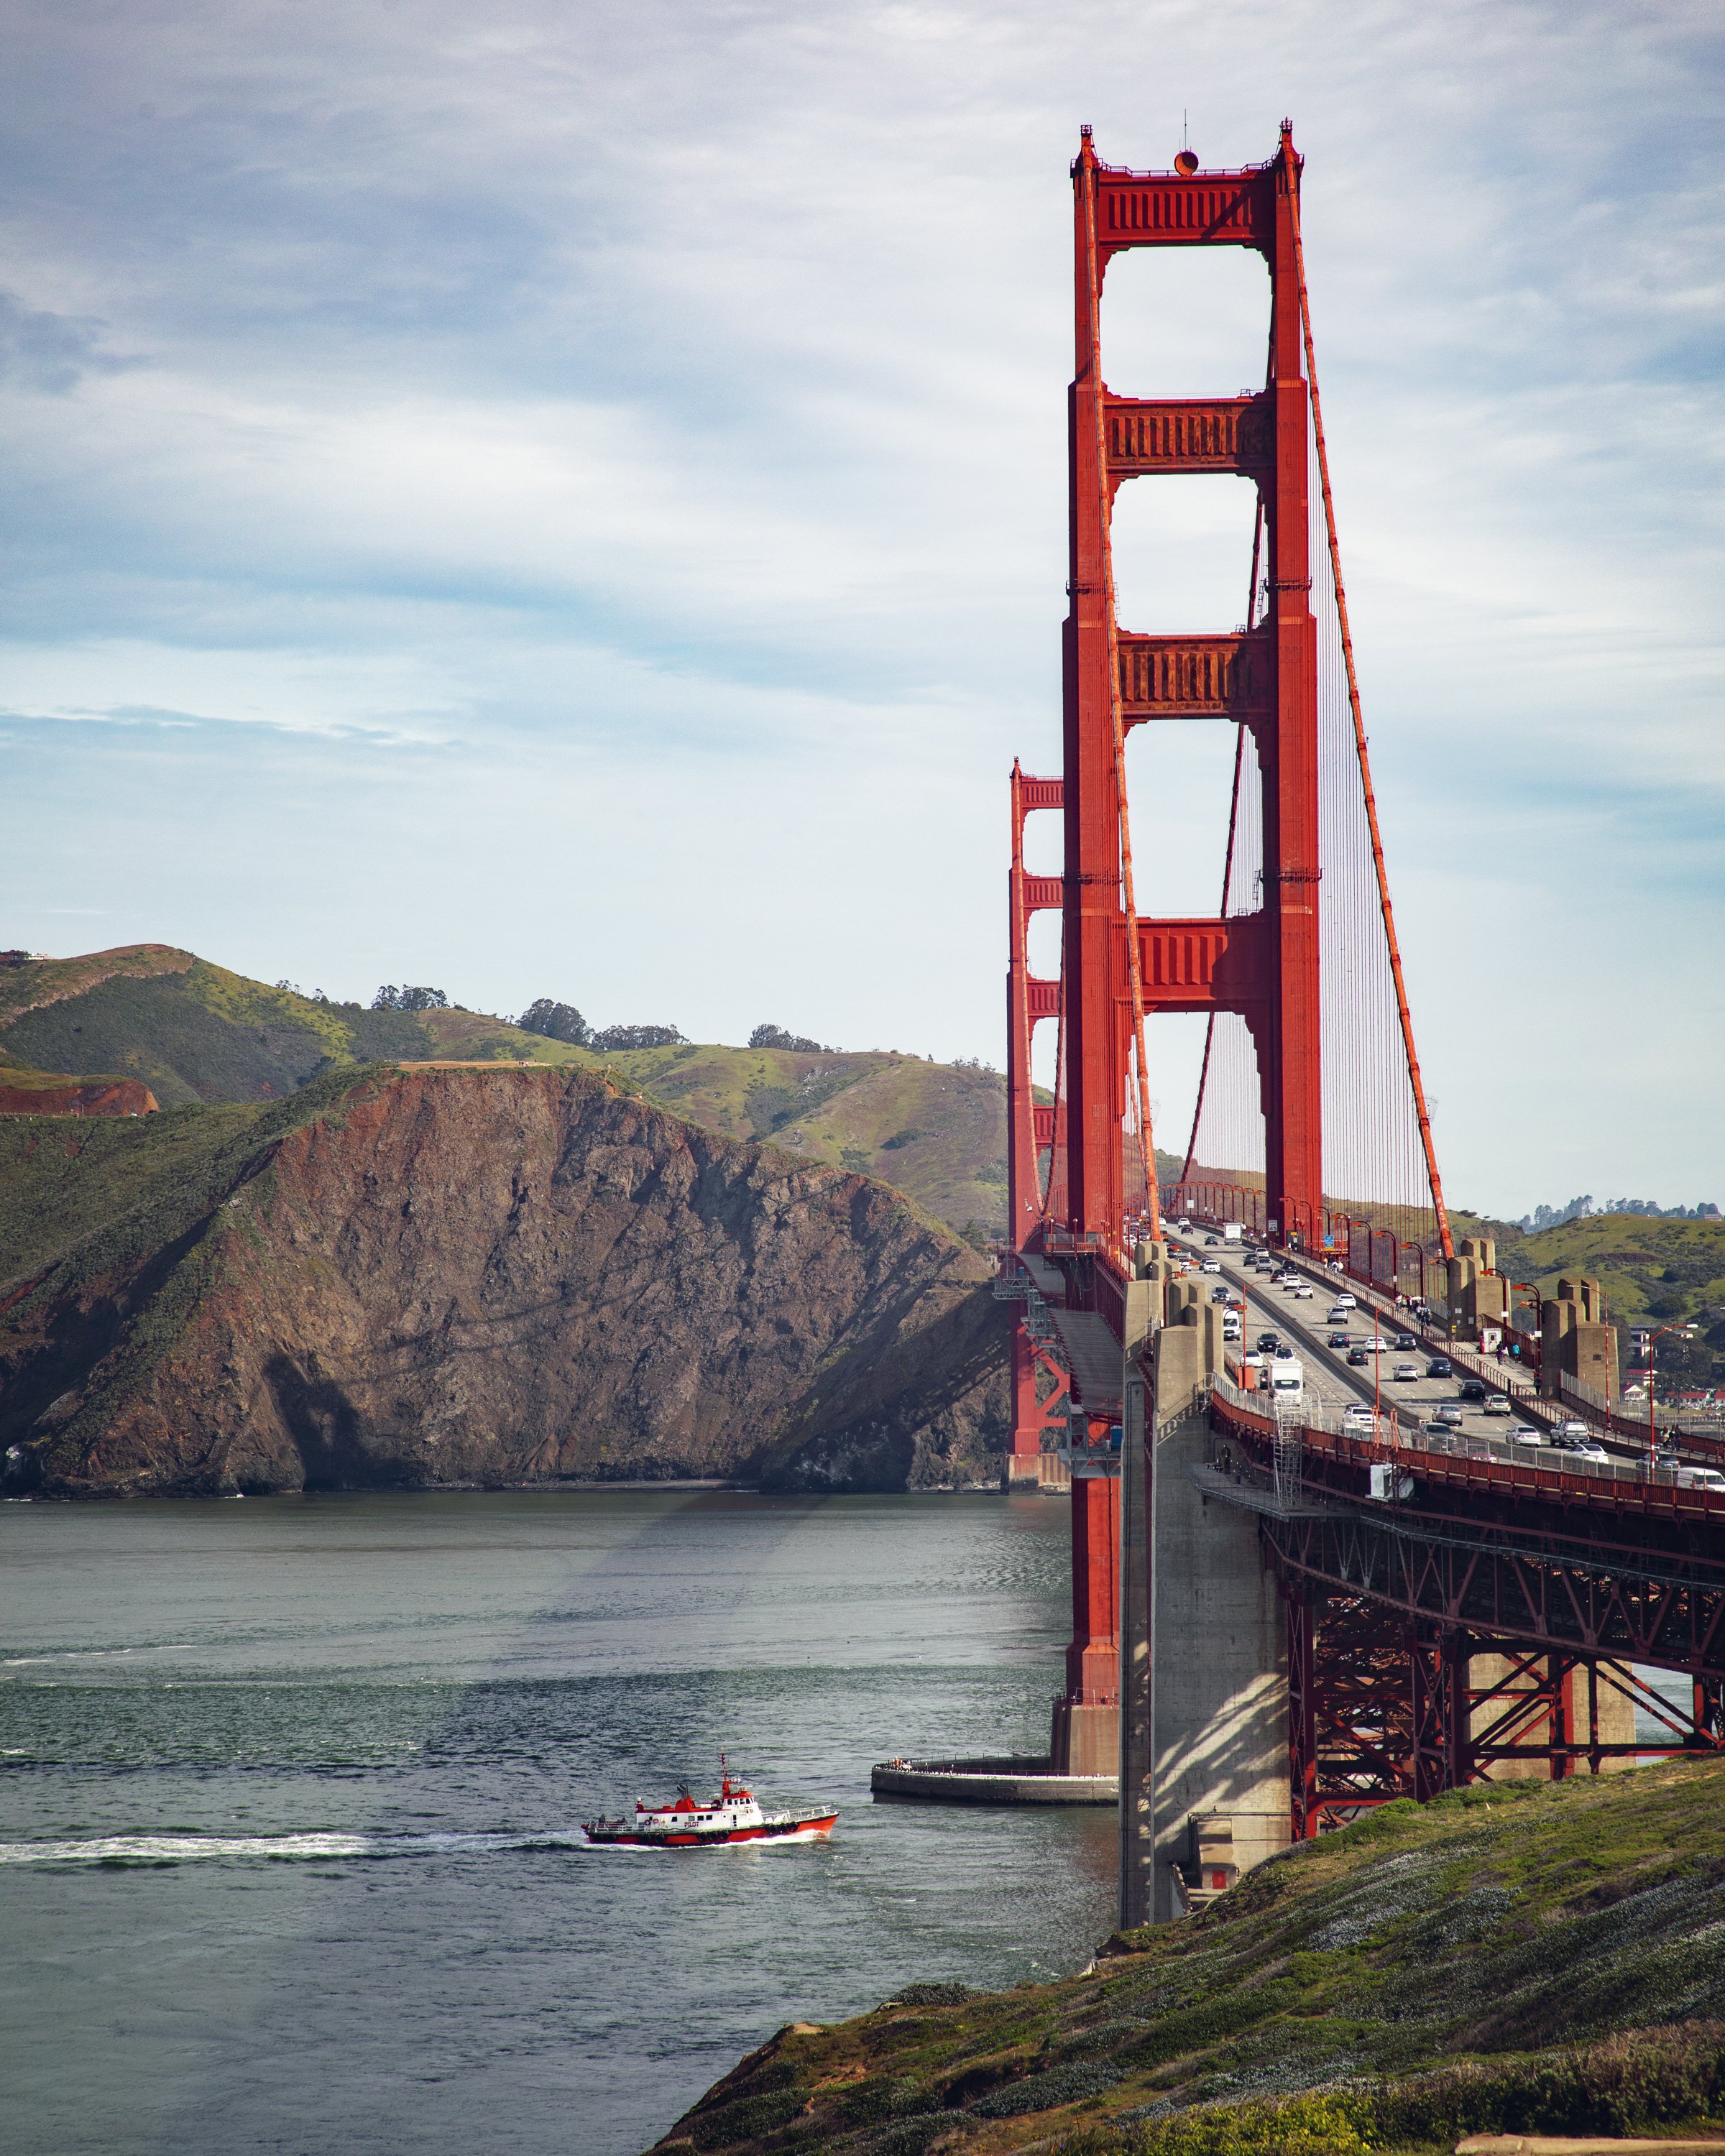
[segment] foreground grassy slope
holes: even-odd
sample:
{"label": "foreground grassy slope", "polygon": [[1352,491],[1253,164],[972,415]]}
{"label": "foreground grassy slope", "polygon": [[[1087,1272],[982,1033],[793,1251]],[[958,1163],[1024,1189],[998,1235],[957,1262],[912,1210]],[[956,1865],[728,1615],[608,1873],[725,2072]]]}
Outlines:
{"label": "foreground grassy slope", "polygon": [[1223,2156],[1246,2149],[1303,2156],[1373,2149],[1447,2150],[1466,2132],[1624,2132],[1725,2114],[1725,1768],[1688,1763],[1571,1784],[1503,1784],[1461,1792],[1420,1809],[1404,1802],[1263,1867],[1196,1919],[1119,1938],[1091,1972],[1065,1982],[977,1995],[932,1977],[870,2014],[824,2030],[797,2024],[742,2063],[659,2143],[661,2153],[820,2151],[823,2156],[919,2156],[935,2149],[982,2156],[1033,2147],[1071,2156]]}

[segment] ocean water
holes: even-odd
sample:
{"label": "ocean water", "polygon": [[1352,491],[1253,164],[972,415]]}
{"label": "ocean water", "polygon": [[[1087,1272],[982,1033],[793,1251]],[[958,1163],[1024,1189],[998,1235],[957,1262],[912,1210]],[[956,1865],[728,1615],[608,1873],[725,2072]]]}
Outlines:
{"label": "ocean water", "polygon": [[[633,2156],[741,2055],[788,2020],[850,2015],[917,1979],[998,1986],[1081,1967],[1113,1919],[1114,1819],[1107,1810],[1018,1812],[871,1804],[868,1766],[896,1753],[1041,1749],[1068,1628],[1066,1505],[1003,1497],[770,1498],[714,1491],[329,1496],[205,1504],[0,1507],[0,2115],[10,2156],[480,2155]],[[591,1851],[578,1821],[715,1777],[721,1748],[767,1801],[836,1800],[842,1817],[830,1841],[685,1853]]]}

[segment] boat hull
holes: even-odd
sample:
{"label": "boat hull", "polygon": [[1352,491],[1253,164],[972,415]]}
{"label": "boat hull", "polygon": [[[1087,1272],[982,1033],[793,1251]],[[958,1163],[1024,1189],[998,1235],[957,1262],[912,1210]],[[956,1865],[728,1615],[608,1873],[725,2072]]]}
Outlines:
{"label": "boat hull", "polygon": [[630,1822],[593,1822],[583,1825],[589,1844],[629,1847],[684,1848],[727,1845],[829,1832],[837,1821],[837,1810],[772,1816],[750,1825],[691,1831],[641,1828]]}

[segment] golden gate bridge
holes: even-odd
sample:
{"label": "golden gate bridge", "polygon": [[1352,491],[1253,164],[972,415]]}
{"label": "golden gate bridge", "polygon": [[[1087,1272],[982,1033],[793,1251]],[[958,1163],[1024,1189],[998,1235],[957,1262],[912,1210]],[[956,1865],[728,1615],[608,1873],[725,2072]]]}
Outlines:
{"label": "golden gate bridge", "polygon": [[[1626,1416],[1615,1401],[1615,1342],[1594,1281],[1563,1281],[1548,1299],[1502,1272],[1489,1240],[1451,1237],[1417,1054],[1370,772],[1322,421],[1300,218],[1302,164],[1286,124],[1267,163],[1216,172],[1183,149],[1168,172],[1105,166],[1086,128],[1073,167],[1076,363],[1069,403],[1070,613],[1065,628],[1062,771],[1011,774],[1008,1001],[1009,1222],[996,1291],[1014,1301],[1012,1485],[1071,1482],[1074,1630],[1047,1763],[1054,1776],[1119,1779],[1123,1924],[1177,1914],[1276,1848],[1402,1795],[1422,1799],[1482,1776],[1599,1773],[1644,1755],[1725,1745],[1725,1496],[1685,1467],[1721,1448]],[[1483,1394],[1507,1396],[1535,1437],[1574,1422],[1599,1440],[1593,1459],[1461,1437],[1373,1400],[1276,1397],[1226,1340],[1225,1301],[1192,1260],[1214,1239],[1250,1294],[1271,1262],[1315,1296],[1346,1291],[1373,1327],[1443,1355]],[[1100,326],[1106,271],[1127,249],[1250,249],[1268,265],[1270,302],[1263,387],[1234,397],[1157,400],[1115,396],[1105,384]],[[1122,485],[1172,474],[1233,475],[1251,489],[1245,621],[1230,634],[1144,635],[1117,620],[1110,522]],[[1159,918],[1137,907],[1125,751],[1132,728],[1207,720],[1235,727],[1234,785],[1214,916]],[[1203,1069],[1178,1180],[1158,1185],[1150,1110],[1149,1020],[1174,1012],[1205,1015]],[[1038,813],[1062,818],[1063,872],[1026,870],[1025,824]],[[1032,973],[1031,922],[1059,915],[1059,975]],[[1031,1055],[1038,1026],[1053,1028],[1055,1084],[1039,1100]]]}

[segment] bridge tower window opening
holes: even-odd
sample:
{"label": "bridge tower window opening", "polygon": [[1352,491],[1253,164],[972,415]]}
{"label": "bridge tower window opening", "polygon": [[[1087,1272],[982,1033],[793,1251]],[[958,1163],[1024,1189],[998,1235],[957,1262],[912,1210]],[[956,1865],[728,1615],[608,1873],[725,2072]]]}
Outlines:
{"label": "bridge tower window opening", "polygon": [[1202,398],[1263,382],[1271,293],[1267,263],[1255,249],[1200,247],[1126,249],[1106,261],[1100,308],[1104,377],[1113,395],[1132,398]]}
{"label": "bridge tower window opening", "polygon": [[1254,524],[1257,513],[1256,488],[1239,476],[1189,472],[1167,475],[1153,486],[1122,480],[1114,497],[1109,526],[1117,619],[1122,630],[1154,634],[1232,634],[1244,628],[1251,603]]}

